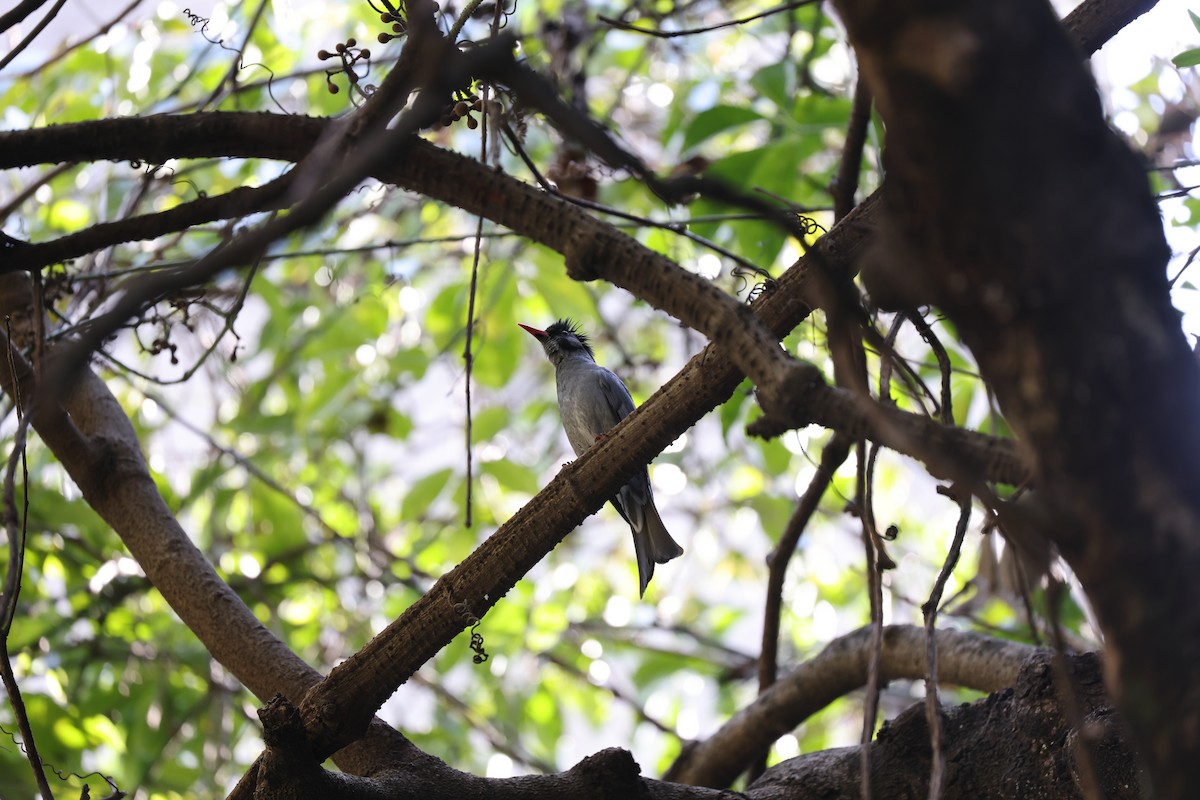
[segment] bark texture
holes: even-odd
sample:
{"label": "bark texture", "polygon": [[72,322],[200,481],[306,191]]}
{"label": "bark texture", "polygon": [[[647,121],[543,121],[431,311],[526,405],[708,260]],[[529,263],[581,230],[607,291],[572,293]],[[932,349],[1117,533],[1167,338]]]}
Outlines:
{"label": "bark texture", "polygon": [[[1114,800],[1135,800],[1146,796],[1143,778],[1124,736],[1124,728],[1106,699],[1099,660],[1092,654],[1068,659],[1067,666],[1081,724],[1076,728],[1068,721],[1072,714],[1057,683],[1051,654],[1043,653],[1028,659],[1013,686],[972,704],[941,708],[946,771],[942,800],[1068,800],[1089,797],[1080,763],[1083,748],[1105,767],[1092,777],[1099,793],[1089,795]],[[882,728],[872,746],[872,787],[876,798],[926,798],[929,792],[930,739],[923,705],[915,704]],[[793,800],[810,797],[825,800],[857,800],[861,797],[858,777],[861,763],[859,746],[805,755],[771,768],[746,793],[755,800]]]}
{"label": "bark texture", "polygon": [[863,268],[864,283],[877,301],[893,306],[935,304],[947,312],[973,353],[1036,468],[1037,493],[1060,523],[1044,531],[1073,565],[1098,613],[1107,638],[1106,663],[1119,704],[1131,724],[1161,797],[1192,797],[1200,790],[1200,685],[1193,679],[1200,652],[1200,608],[1194,587],[1200,560],[1200,376],[1169,299],[1165,268],[1168,250],[1142,165],[1104,121],[1094,84],[1048,6],[1039,0],[941,2],[843,0],[838,5],[888,128],[881,236]]}

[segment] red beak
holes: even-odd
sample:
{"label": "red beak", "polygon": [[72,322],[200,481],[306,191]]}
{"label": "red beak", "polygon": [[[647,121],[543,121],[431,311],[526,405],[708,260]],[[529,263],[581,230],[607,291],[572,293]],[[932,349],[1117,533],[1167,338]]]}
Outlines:
{"label": "red beak", "polygon": [[539,340],[544,339],[547,335],[545,331],[528,326],[524,324],[518,323],[518,326],[525,330]]}

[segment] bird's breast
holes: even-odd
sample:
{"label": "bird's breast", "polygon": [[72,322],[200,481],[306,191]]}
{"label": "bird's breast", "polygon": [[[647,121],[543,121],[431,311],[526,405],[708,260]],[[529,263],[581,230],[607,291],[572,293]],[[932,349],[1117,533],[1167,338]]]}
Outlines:
{"label": "bird's breast", "polygon": [[593,445],[597,437],[607,432],[621,420],[613,412],[603,392],[600,382],[603,376],[594,366],[590,368],[562,368],[557,375],[557,391],[560,416],[569,441],[576,455],[580,455]]}

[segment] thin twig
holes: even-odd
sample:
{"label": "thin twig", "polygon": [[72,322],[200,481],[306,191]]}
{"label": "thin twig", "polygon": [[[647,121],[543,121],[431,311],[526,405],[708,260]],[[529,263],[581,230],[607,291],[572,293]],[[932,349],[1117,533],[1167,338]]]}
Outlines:
{"label": "thin twig", "polygon": [[707,27],[675,31],[664,31],[657,29],[642,28],[626,22],[601,15],[598,16],[598,20],[619,29],[648,35],[657,38],[673,38],[710,32],[747,23],[800,7],[812,4],[819,0],[797,0],[793,2],[784,4],[747,17],[728,21]]}
{"label": "thin twig", "polygon": [[[971,513],[971,494],[958,488],[959,519],[948,555],[936,580],[928,601],[922,606],[926,635],[926,711],[932,749],[929,800],[941,799],[944,776],[944,756],[942,750],[942,729],[937,684],[937,655],[935,634],[937,612],[946,584],[958,561]],[[956,490],[952,488],[942,492],[951,496]]]}
{"label": "thin twig", "polygon": [[943,423],[949,426],[954,426],[951,377],[952,372],[951,361],[945,348],[931,328],[920,313],[914,311],[905,315],[912,323],[922,338],[931,349],[938,363],[941,377],[941,391],[940,414]]}
{"label": "thin twig", "polygon": [[34,196],[40,187],[48,184],[53,180],[64,173],[79,166],[76,162],[66,162],[49,169],[27,184],[7,203],[0,207],[0,225],[25,202]]}
{"label": "thin twig", "polygon": [[451,691],[440,683],[429,679],[418,672],[411,681],[417,685],[424,687],[432,693],[454,713],[459,715],[473,734],[479,734],[486,738],[493,749],[508,756],[515,762],[531,769],[547,774],[557,772],[554,764],[536,756],[520,745],[514,731],[505,729],[512,718],[502,715],[493,715],[481,714],[457,693]]}
{"label": "thin twig", "polygon": [[841,160],[832,187],[835,223],[845,217],[855,206],[865,142],[870,123],[872,98],[864,74],[860,71],[856,87]]}
{"label": "thin twig", "polygon": [[[19,424],[14,435],[13,450],[8,460],[3,487],[4,527],[8,542],[9,556],[0,604],[0,674],[22,737],[26,756],[44,800],[54,800],[50,789],[35,742],[30,722],[11,663],[8,648],[8,641],[20,594],[27,534],[28,512],[28,472],[26,458],[27,435],[33,414],[27,412],[18,388],[15,398]],[[15,493],[17,464],[21,465],[25,490],[23,495],[24,505],[23,512],[18,514]],[[34,315],[40,314],[40,291],[34,293]],[[10,374],[17,374],[11,348],[8,349]],[[11,331],[6,330],[7,337],[11,340]]]}
{"label": "thin twig", "polygon": [[537,654],[538,658],[559,667],[568,674],[593,687],[601,688],[609,693],[613,698],[626,705],[639,722],[643,722],[655,728],[661,733],[672,737],[680,741],[684,741],[679,732],[647,712],[644,704],[636,695],[632,695],[609,682],[598,685],[592,682],[589,676],[583,673],[560,656],[550,651],[544,651]]}
{"label": "thin twig", "polygon": [[761,220],[760,214],[735,214],[713,215],[716,220],[705,217],[666,222],[644,217],[610,207],[596,201],[561,193],[553,183],[543,176],[522,146],[515,132],[506,123],[502,130],[514,151],[530,171],[537,183],[546,191],[572,204],[624,220],[639,227],[652,227],[669,231],[682,236],[736,263],[741,267],[765,278],[770,278],[770,272],[760,266],[690,230],[688,226],[699,222],[734,220]]}
{"label": "thin twig", "polygon": [[877,718],[880,687],[880,667],[882,656],[883,621],[882,616],[882,577],[878,562],[877,537],[870,526],[865,507],[867,467],[865,455],[867,443],[861,438],[856,444],[856,500],[858,501],[869,593],[871,629],[871,636],[867,683],[865,689],[863,727],[860,739],[861,744],[860,761],[860,786],[862,800],[872,800],[871,766],[872,746]]}
{"label": "thin twig", "polygon": [[[106,34],[115,26],[127,17],[137,6],[141,4],[142,0],[132,0],[125,7],[100,27],[87,36],[74,41],[70,44],[57,50],[48,58],[40,64],[24,72],[9,76],[10,80],[16,80],[28,78],[41,72],[50,66],[64,59],[74,51],[87,46],[98,38]],[[7,29],[0,17],[0,32]]]}
{"label": "thin twig", "polygon": [[[82,230],[47,242],[31,244],[6,258],[5,271],[39,269],[125,242],[153,239],[166,234],[184,231],[204,223],[281,209],[290,202],[289,193],[297,173],[293,170],[259,187],[238,187],[227,193],[186,202],[165,211],[149,213],[96,224]],[[94,281],[101,274],[109,273],[92,273]]]}
{"label": "thin twig", "polygon": [[[216,43],[221,47],[234,53],[234,57],[226,73],[205,100],[201,103],[200,108],[204,108],[215,102],[224,90],[227,83],[236,83],[237,73],[244,68],[243,61],[244,52],[263,17],[266,8],[268,4],[267,0],[261,0],[249,21],[241,47],[236,49],[225,47],[222,42]],[[280,108],[286,114],[286,109]]]}
{"label": "thin twig", "polygon": [[23,40],[19,43],[5,56],[0,61],[0,70],[2,70],[30,45],[35,38],[48,26],[65,4],[66,0],[59,0],[55,4]]}
{"label": "thin twig", "polygon": [[[452,43],[456,41],[458,35],[462,30],[466,23],[479,7],[483,0],[468,0],[462,11],[455,20],[446,37]],[[496,2],[496,13],[498,14],[503,2]]]}
{"label": "thin twig", "polygon": [[[483,233],[484,215],[479,215],[477,221],[474,242],[463,357],[465,364],[465,411],[466,487],[464,503],[464,525],[471,529],[473,518],[473,418],[471,385],[474,357],[472,348],[475,323],[475,314]],[[490,84],[483,83],[480,94],[481,105],[480,142],[480,162],[487,164],[489,104]],[[457,20],[449,36],[451,42],[475,8],[479,4],[479,0],[472,0]],[[501,3],[496,3],[492,27],[494,33],[498,25]]]}
{"label": "thin twig", "polygon": [[[807,526],[832,480],[834,474],[848,456],[851,440],[842,434],[836,432],[822,450],[821,461],[777,545],[768,556],[768,576],[761,649],[758,665],[759,695],[776,682],[778,669],[778,648],[781,617],[783,587],[788,565]],[[747,784],[752,783],[766,768],[767,753],[765,751],[748,772]]]}

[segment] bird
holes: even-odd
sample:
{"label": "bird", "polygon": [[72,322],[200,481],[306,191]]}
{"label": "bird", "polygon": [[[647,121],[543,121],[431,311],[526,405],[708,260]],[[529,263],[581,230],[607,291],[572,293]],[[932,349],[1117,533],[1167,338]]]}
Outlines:
{"label": "bird", "polygon": [[[597,364],[588,338],[570,319],[560,319],[543,330],[523,324],[517,324],[537,339],[556,371],[557,398],[561,420],[575,455],[579,457],[633,410],[635,406],[627,387],[615,373]],[[683,550],[668,532],[656,508],[647,468],[643,467],[610,501],[631,528],[640,579],[640,597],[644,596],[656,563],[663,564],[683,554]]]}

